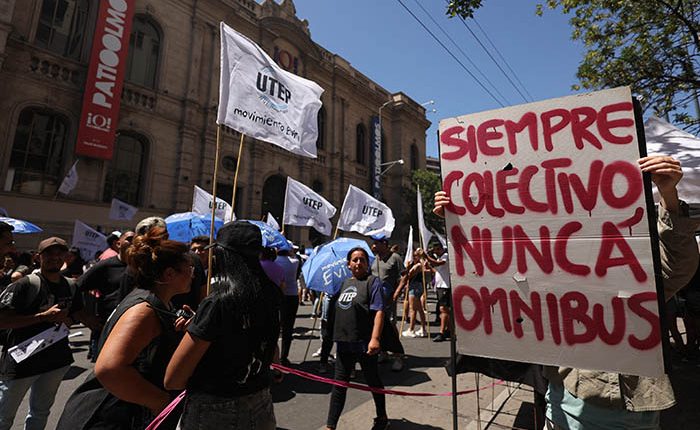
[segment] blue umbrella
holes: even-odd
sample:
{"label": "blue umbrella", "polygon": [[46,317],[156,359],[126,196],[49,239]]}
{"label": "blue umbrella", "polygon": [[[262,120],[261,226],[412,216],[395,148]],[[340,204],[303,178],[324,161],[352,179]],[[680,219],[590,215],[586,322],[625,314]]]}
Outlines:
{"label": "blue umbrella", "polygon": [[[178,213],[168,216],[165,220],[170,239],[186,243],[191,241],[194,237],[202,235],[209,236],[210,232],[211,219],[211,215],[204,215],[191,212],[185,212],[183,213]],[[220,218],[215,218],[215,235],[224,223]]]}
{"label": "blue umbrella", "polygon": [[341,287],[344,280],[350,277],[351,273],[347,267],[347,254],[352,248],[361,247],[365,249],[370,256],[370,266],[375,258],[368,245],[362,240],[347,238],[340,238],[316,248],[314,250],[302,267],[302,271],[307,287],[311,289],[333,295],[337,293]]}
{"label": "blue umbrella", "polygon": [[261,230],[262,236],[263,247],[270,248],[276,248],[279,250],[291,250],[292,248],[285,237],[285,236],[274,228],[262,221],[248,220],[247,221],[257,226]]}
{"label": "blue umbrella", "polygon": [[0,222],[4,222],[13,226],[13,233],[21,234],[25,234],[42,232],[43,230],[39,227],[27,221],[15,219],[7,217],[0,217]]}

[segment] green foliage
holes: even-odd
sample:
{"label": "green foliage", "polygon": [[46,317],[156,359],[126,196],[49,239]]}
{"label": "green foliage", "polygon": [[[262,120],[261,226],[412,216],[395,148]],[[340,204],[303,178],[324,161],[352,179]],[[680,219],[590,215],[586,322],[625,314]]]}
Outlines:
{"label": "green foliage", "polygon": [[[572,39],[580,41],[584,44],[586,52],[579,66],[577,74],[580,84],[571,86],[574,90],[587,89],[591,90],[630,85],[644,107],[658,115],[673,114],[675,122],[682,123],[693,132],[700,132],[700,121],[689,113],[689,105],[694,99],[700,83],[697,72],[700,52],[700,0],[546,0],[545,4],[537,6],[536,13],[541,15],[544,8],[557,9],[571,16]],[[448,14],[453,16],[472,17],[474,12],[482,3],[478,0],[454,0],[448,4]]]}
{"label": "green foliage", "polygon": [[439,175],[424,169],[419,169],[412,172],[411,180],[413,187],[409,189],[404,189],[404,197],[411,207],[410,214],[405,214],[405,221],[414,226],[414,237],[417,238],[417,227],[416,190],[418,185],[420,187],[426,226],[432,230],[436,230],[443,236],[445,227],[443,218],[438,217],[432,213],[433,203],[433,197],[436,192],[442,189],[441,179]]}

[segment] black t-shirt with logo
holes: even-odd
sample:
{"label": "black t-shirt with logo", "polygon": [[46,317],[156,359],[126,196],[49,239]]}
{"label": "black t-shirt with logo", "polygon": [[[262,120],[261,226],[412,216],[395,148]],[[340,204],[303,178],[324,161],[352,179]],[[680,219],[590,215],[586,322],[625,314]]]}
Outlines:
{"label": "black t-shirt with logo", "polygon": [[[46,310],[57,304],[69,309],[69,315],[84,308],[81,296],[77,290],[72,295],[72,290],[67,280],[62,277],[58,283],[50,282],[39,273],[42,282],[39,292],[35,295],[35,289],[30,283],[30,277],[26,276],[14,283],[9,285],[0,297],[0,312],[10,310],[20,315],[33,315]],[[0,367],[2,371],[0,378],[5,379],[17,379],[37,375],[69,365],[73,362],[72,353],[66,337],[19,363],[12,358],[6,350],[56,325],[47,321],[21,328],[11,329],[6,347],[2,355]]]}
{"label": "black t-shirt with logo", "polygon": [[271,281],[264,279],[261,293],[250,309],[250,321],[243,321],[239,313],[234,310],[236,297],[212,294],[202,301],[194,319],[187,329],[190,334],[211,343],[192,375],[188,383],[188,391],[198,391],[225,397],[232,397],[254,393],[270,385],[269,369],[279,333],[279,305],[281,298],[281,291]]}

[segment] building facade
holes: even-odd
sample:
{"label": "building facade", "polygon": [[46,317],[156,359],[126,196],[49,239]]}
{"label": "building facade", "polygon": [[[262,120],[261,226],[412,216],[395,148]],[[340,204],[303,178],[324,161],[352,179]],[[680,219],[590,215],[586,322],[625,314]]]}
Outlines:
{"label": "building facade", "polygon": [[[256,42],[285,69],[317,82],[324,90],[319,118],[318,159],[300,157],[267,143],[245,138],[240,162],[235,207],[237,217],[257,219],[270,212],[280,220],[286,179],[289,175],[315,189],[339,209],[349,183],[370,192],[370,127],[381,106],[390,101],[382,110],[382,161],[406,160],[382,175],[382,195],[398,219],[394,238],[403,237],[402,214],[408,210],[401,191],[410,186],[411,169],[425,168],[425,132],[429,125],[424,108],[403,93],[390,93],[353,68],[348,61],[313,42],[306,21],[298,18],[292,1],[212,0],[136,0],[113,157],[110,161],[76,156],[74,150],[99,0],[0,0],[0,205],[13,217],[29,220],[43,227],[46,235],[72,236],[74,219],[108,230],[127,228],[145,216],[163,215],[190,210],[194,184],[211,192],[214,166],[219,76],[219,21],[223,21]],[[216,195],[230,201],[241,135],[231,129],[223,133]],[[108,220],[109,204],[114,197],[140,208],[132,223]],[[78,186],[67,197],[56,193],[62,179],[77,159]],[[316,236],[309,228],[287,228],[291,239],[309,244]],[[18,236],[19,247],[35,246],[39,235]]]}

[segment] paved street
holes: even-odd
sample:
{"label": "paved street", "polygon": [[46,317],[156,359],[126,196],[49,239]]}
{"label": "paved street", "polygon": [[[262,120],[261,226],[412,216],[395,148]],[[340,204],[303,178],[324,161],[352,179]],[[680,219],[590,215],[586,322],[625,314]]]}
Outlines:
{"label": "paved street", "polygon": [[[386,387],[405,391],[445,393],[450,391],[450,380],[442,366],[449,355],[449,342],[434,343],[426,339],[404,339],[403,343],[408,356],[405,369],[401,372],[391,372],[389,363],[381,364],[381,374]],[[282,383],[274,387],[273,392],[278,429],[323,429],[328,407],[330,386],[288,375]],[[495,381],[485,376],[479,376],[479,386],[488,388],[480,390],[478,399],[482,429],[502,429],[506,428],[533,429],[532,412],[532,393],[529,387],[512,384],[490,385]],[[412,430],[452,429],[451,397],[411,397],[387,396],[387,407],[392,429]],[[697,402],[700,397],[696,389],[700,384],[700,372],[694,363],[684,363],[675,359],[672,378],[679,404],[663,415],[663,429],[696,429],[700,418]],[[86,358],[89,331],[83,327],[72,331],[83,334],[71,338],[75,360],[60,389],[47,428],[53,429],[69,395],[82,382],[92,365]],[[310,356],[320,345],[317,326],[311,335],[310,307],[308,303],[299,309],[290,359],[295,366],[305,371],[316,372],[318,361]],[[349,390],[346,405],[339,425],[340,429],[367,430],[375,413],[370,393]],[[477,394],[468,394],[458,397],[459,429],[479,430],[477,415]],[[467,390],[476,387],[476,374],[470,373],[458,376],[458,390]],[[26,397],[15,423],[11,430],[21,430],[26,404]],[[311,342],[307,362],[301,363],[309,338]],[[361,371],[356,382],[362,382]]]}

